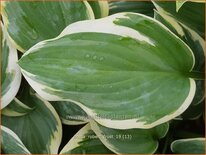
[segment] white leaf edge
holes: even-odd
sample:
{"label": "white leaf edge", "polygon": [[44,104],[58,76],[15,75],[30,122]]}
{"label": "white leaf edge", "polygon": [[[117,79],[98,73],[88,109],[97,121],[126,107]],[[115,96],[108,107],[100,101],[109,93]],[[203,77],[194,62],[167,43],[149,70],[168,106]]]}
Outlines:
{"label": "white leaf edge", "polygon": [[[4,8],[5,8],[7,4],[6,5],[7,1],[1,1],[1,7],[0,12],[2,16],[3,21],[5,25],[5,29],[6,27],[7,29],[9,22],[7,18],[9,17],[6,16]],[[82,1],[86,7],[87,8],[87,12],[86,13],[91,20],[94,19],[95,19],[94,13],[91,7],[87,1]],[[27,50],[24,49],[14,41],[10,35],[8,33],[8,37],[13,46],[17,49],[23,53]]]}
{"label": "white leaf edge", "polygon": [[31,154],[29,151],[22,142],[19,138],[13,131],[8,128],[4,126],[1,126],[2,133],[3,132],[4,132],[8,134],[19,142],[19,144],[16,144],[23,149],[23,150],[29,154]]}
{"label": "white leaf edge", "polygon": [[52,134],[54,135],[51,135],[50,140],[51,138],[51,143],[48,147],[49,151],[48,153],[53,154],[57,154],[58,152],[59,147],[61,143],[62,137],[62,126],[61,121],[57,113],[53,107],[49,102],[45,100],[37,94],[35,94],[37,98],[41,100],[50,111],[53,115],[55,118],[57,122],[57,127],[56,125],[57,130]]}
{"label": "white leaf edge", "polygon": [[21,74],[20,68],[17,63],[18,59],[17,51],[13,46],[9,39],[8,34],[2,22],[1,23],[2,31],[3,35],[2,42],[2,47],[5,40],[9,48],[9,52],[8,65],[6,71],[8,73],[12,73],[13,71],[14,77],[11,83],[10,82],[10,87],[6,93],[2,96],[1,100],[1,104],[0,109],[2,109],[4,108],[13,100],[17,93],[20,87],[22,75]]}
{"label": "white leaf edge", "polygon": [[63,148],[60,152],[60,154],[65,154],[66,152],[70,152],[69,151],[74,149],[80,146],[80,145],[79,141],[80,142],[85,138],[85,134],[89,132],[88,131],[92,130],[90,124],[87,124],[79,130],[69,141]]}
{"label": "white leaf edge", "polygon": [[[1,114],[7,116],[11,117],[22,116],[28,114],[25,112],[26,113],[21,113],[17,111],[14,110],[16,109],[10,109],[7,107],[6,107],[3,109]],[[24,104],[19,100],[15,97],[13,100],[13,102],[14,102],[23,108],[29,111],[33,110],[33,108],[31,108]]]}

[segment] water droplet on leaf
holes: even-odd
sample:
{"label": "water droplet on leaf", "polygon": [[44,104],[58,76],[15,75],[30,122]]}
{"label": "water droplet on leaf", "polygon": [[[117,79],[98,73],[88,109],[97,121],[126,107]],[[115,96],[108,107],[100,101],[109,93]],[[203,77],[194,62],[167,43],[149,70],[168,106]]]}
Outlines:
{"label": "water droplet on leaf", "polygon": [[104,57],[100,57],[100,59],[98,60],[103,61],[104,59]]}
{"label": "water droplet on leaf", "polygon": [[87,53],[85,57],[88,58],[91,56],[88,54]]}
{"label": "water droplet on leaf", "polygon": [[97,57],[98,56],[93,56],[94,61]]}

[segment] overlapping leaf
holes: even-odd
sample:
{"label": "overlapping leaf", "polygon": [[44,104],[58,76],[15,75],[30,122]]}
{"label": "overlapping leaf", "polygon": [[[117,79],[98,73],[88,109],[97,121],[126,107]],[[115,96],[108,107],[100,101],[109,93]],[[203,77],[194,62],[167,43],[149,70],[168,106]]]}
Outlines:
{"label": "overlapping leaf", "polygon": [[[9,107],[5,116],[3,112],[2,119],[2,124],[7,127],[11,129],[15,132],[25,145],[29,151],[33,154],[37,153],[46,154],[57,154],[58,149],[61,141],[62,131],[61,123],[59,118],[56,112],[52,106],[51,107],[50,103],[44,100],[36,94],[32,94],[28,89],[27,86],[26,88],[21,95],[18,95],[19,99],[22,103],[20,104],[25,104],[25,106],[30,107],[30,109],[26,114],[22,115],[12,115],[14,112],[19,113],[19,108],[15,109],[15,104],[11,104],[11,106],[14,106],[13,108]],[[4,110],[8,109],[6,107]]]}
{"label": "overlapping leaf", "polygon": [[167,123],[163,124],[151,129],[135,129],[123,130],[107,128],[93,121],[91,121],[91,127],[96,134],[105,146],[107,146],[109,149],[118,154],[151,154],[153,153],[157,150],[158,146],[158,140],[166,135],[168,131],[169,126]]}
{"label": "overlapping leaf", "polygon": [[204,154],[205,152],[205,138],[193,138],[189,139],[182,139],[174,141],[171,145],[171,149],[174,153],[181,154]]}
{"label": "overlapping leaf", "polygon": [[[183,40],[192,50],[194,54],[196,62],[193,71],[200,72],[204,72],[205,68],[205,53],[204,55],[205,45],[204,40],[200,35],[204,36],[204,12],[205,12],[204,3],[196,3],[188,2],[182,7],[180,12],[176,13],[175,10],[175,2],[171,2],[167,3],[163,2],[154,2],[155,5],[157,9],[157,11],[155,11],[155,19],[159,20],[162,23],[166,26]],[[204,98],[205,94],[204,87],[204,80],[196,80],[197,90],[195,96],[193,100],[193,104],[196,105],[202,102]],[[195,31],[201,28],[202,32],[198,34],[199,31]]]}
{"label": "overlapping leaf", "polygon": [[88,2],[92,8],[93,11],[96,19],[108,16],[109,12],[109,6],[107,1],[88,1]]}
{"label": "overlapping leaf", "polygon": [[6,28],[11,38],[15,44],[17,49],[23,52],[28,49],[35,44],[43,40],[52,38],[57,36],[65,27],[74,22],[82,20],[90,19],[94,19],[94,15],[92,9],[87,1],[78,2],[72,1],[73,2],[65,1],[35,1],[31,2],[25,1],[5,1],[1,2],[2,8],[2,14],[3,20],[6,26]]}
{"label": "overlapping leaf", "polygon": [[153,12],[154,6],[152,3],[153,2],[147,1],[110,1],[109,4],[109,14],[111,15],[116,13],[125,12],[132,12],[141,13],[145,15],[147,15],[153,17],[154,15],[154,10]]}
{"label": "overlapping leaf", "polygon": [[1,147],[2,145],[1,150],[6,154],[31,154],[27,149],[20,139],[19,138],[14,132],[7,128],[3,126],[1,126]]}
{"label": "overlapping leaf", "polygon": [[200,3],[204,3],[206,1],[202,0],[176,0],[176,12],[178,12],[181,7],[188,1],[196,2]]}
{"label": "overlapping leaf", "polygon": [[2,110],[2,114],[6,116],[15,116],[13,117],[18,116],[22,116],[27,114],[33,110],[35,109],[33,108],[32,108],[26,105],[16,98],[15,97],[13,101],[12,99],[11,105],[10,103],[6,108]]}
{"label": "overlapping leaf", "polygon": [[151,128],[174,118],[184,112],[191,103],[194,96],[196,87],[194,79],[204,79],[204,74],[192,72],[195,62],[193,54],[190,48],[176,36],[164,26],[151,18],[139,14],[131,13],[121,13],[101,19],[93,21],[84,21],[73,24],[66,28],[57,38],[39,43],[26,52],[19,62],[22,72],[27,80],[40,96],[51,101],[71,101],[80,106],[88,115],[93,117],[97,122],[104,126],[123,129],[130,128]]}
{"label": "overlapping leaf", "polygon": [[2,63],[1,72],[1,105],[0,107],[3,108],[7,106],[14,98],[19,89],[21,81],[21,74],[19,66],[17,64],[18,58],[17,51],[13,46],[10,41],[7,33],[3,24],[1,23],[1,46],[2,47],[1,52],[1,65]]}
{"label": "overlapping leaf", "polygon": [[55,109],[59,115],[61,119],[63,124],[72,125],[78,125],[87,123],[89,120],[89,119],[86,113],[77,105],[71,102],[61,101],[57,101],[55,102],[51,102],[52,105]]}
{"label": "overlapping leaf", "polygon": [[[163,1],[153,1],[154,4],[156,8],[159,12],[163,12],[173,17],[180,23],[182,23],[187,26],[191,29],[195,31],[197,33],[203,38],[205,37],[204,35],[205,31],[204,26],[205,28],[205,16],[204,9],[205,11],[204,3],[200,3],[188,2],[185,3],[177,13],[176,10],[176,5],[175,1],[167,1],[169,2]],[[180,28],[178,32],[181,32],[182,29]]]}
{"label": "overlapping leaf", "polygon": [[92,130],[89,124],[87,124],[76,134],[74,136],[66,145],[61,151],[60,154],[114,154],[108,148],[103,145],[103,144],[95,134]]}

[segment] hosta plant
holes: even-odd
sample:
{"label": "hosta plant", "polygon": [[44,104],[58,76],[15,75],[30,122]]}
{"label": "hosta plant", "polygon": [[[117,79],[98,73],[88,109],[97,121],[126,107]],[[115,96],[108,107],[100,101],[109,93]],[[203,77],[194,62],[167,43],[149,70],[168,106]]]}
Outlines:
{"label": "hosta plant", "polygon": [[204,153],[205,138],[204,133],[204,105],[205,91],[204,87],[205,71],[205,29],[205,13],[204,2],[198,1],[158,1],[138,2],[118,1],[114,2],[96,1],[3,1],[1,7],[2,22],[1,27],[1,43],[2,47],[1,60],[2,64],[1,77],[2,94],[1,101],[1,146],[2,153],[11,154],[129,154],[200,153]]}

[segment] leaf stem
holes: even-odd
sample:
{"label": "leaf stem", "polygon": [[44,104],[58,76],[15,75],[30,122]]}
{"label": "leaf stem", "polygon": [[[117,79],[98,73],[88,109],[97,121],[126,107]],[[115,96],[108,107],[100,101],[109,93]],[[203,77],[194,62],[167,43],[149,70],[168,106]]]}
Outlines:
{"label": "leaf stem", "polygon": [[193,71],[188,73],[188,77],[192,78],[196,80],[205,80],[205,74],[206,73],[202,72]]}

